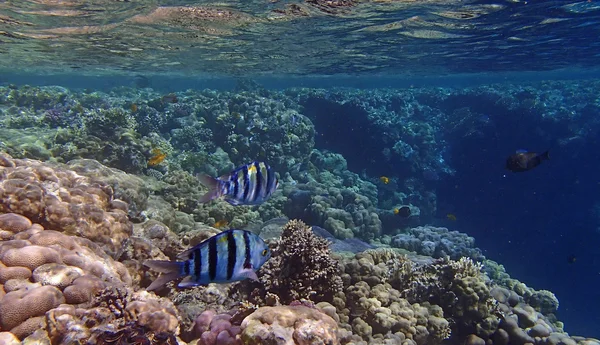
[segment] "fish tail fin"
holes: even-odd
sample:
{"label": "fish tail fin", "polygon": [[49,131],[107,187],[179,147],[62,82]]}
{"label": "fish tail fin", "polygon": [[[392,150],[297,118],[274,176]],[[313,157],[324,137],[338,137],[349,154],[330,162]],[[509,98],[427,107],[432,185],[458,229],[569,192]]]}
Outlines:
{"label": "fish tail fin", "polygon": [[197,177],[200,182],[209,189],[207,193],[202,196],[199,200],[200,203],[205,203],[221,196],[220,188],[220,180],[208,175],[204,174],[198,174]]}
{"label": "fish tail fin", "polygon": [[539,155],[542,159],[543,160],[549,160],[550,158],[549,154],[549,150],[546,151]]}
{"label": "fish tail fin", "polygon": [[182,269],[183,262],[174,261],[152,260],[146,260],[143,265],[155,271],[162,273],[156,280],[152,282],[150,286],[147,287],[147,291],[152,291],[157,289],[163,286],[169,282],[173,280],[177,279],[183,276]]}

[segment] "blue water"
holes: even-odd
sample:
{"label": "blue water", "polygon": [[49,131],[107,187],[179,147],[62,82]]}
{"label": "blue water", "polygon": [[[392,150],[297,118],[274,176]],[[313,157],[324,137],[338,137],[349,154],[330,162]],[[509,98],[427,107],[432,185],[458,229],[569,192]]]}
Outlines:
{"label": "blue water", "polygon": [[[452,162],[457,172],[456,176],[443,178],[438,189],[440,213],[447,211],[463,216],[456,222],[456,227],[474,236],[486,256],[504,264],[510,274],[531,286],[551,290],[557,295],[561,304],[558,313],[559,319],[564,320],[566,330],[572,334],[588,334],[598,337],[599,333],[600,316],[596,311],[599,306],[600,262],[598,251],[600,238],[598,214],[594,214],[593,205],[598,202],[600,183],[598,172],[600,168],[600,144],[595,138],[564,146],[557,145],[552,134],[548,138],[539,130],[559,136],[563,126],[549,126],[525,119],[501,129],[497,126],[482,137],[471,140],[456,140],[452,142],[454,152]],[[551,160],[534,171],[521,174],[513,174],[502,170],[502,158],[516,148],[526,148],[530,150],[551,150]],[[576,255],[576,263],[568,263],[569,255]],[[576,120],[597,123],[597,117],[589,120]]]}

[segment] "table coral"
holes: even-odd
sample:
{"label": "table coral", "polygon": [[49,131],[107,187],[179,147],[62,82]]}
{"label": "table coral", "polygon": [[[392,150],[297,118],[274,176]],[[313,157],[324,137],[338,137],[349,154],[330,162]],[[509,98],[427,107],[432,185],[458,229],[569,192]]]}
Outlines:
{"label": "table coral", "polygon": [[[66,233],[88,238],[101,245],[109,253],[116,255],[122,248],[122,243],[132,234],[132,226],[127,217],[127,212],[120,207],[114,207],[115,200],[112,189],[109,185],[96,182],[91,182],[90,179],[65,168],[27,159],[15,159],[3,153],[0,158],[0,212],[20,214],[48,228],[59,229]],[[9,219],[5,219],[8,228],[14,226]]]}

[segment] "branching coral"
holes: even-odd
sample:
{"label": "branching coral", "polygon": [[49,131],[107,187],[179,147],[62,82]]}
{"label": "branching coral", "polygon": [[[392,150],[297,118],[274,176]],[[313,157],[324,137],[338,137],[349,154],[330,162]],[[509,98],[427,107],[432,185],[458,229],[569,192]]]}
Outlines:
{"label": "branching coral", "polygon": [[468,258],[462,258],[457,261],[446,259],[440,259],[431,264],[418,267],[402,274],[392,283],[393,287],[401,291],[402,296],[412,303],[427,301],[442,307],[445,317],[453,320],[455,332],[459,335],[475,334],[485,339],[489,338],[496,329],[500,320],[500,315],[497,302],[490,293],[490,283],[481,271],[483,265],[474,262]]}
{"label": "branching coral", "polygon": [[287,304],[295,300],[308,299],[316,302],[332,300],[335,293],[342,289],[342,283],[340,275],[340,265],[331,255],[327,241],[316,236],[306,224],[298,220],[292,220],[285,225],[281,238],[271,258],[261,269],[259,278],[264,287],[256,289],[254,297],[263,300],[268,292],[278,295],[282,303]]}

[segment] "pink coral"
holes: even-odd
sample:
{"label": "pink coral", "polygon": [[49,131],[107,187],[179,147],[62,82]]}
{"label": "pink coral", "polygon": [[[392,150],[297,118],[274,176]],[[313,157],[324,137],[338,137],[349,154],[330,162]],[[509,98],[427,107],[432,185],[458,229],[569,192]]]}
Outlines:
{"label": "pink coral", "polygon": [[239,345],[241,344],[237,336],[240,332],[239,324],[235,325],[232,324],[232,317],[229,313],[219,314],[212,310],[206,310],[196,317],[189,336],[193,339],[199,339],[198,344],[201,345]]}

